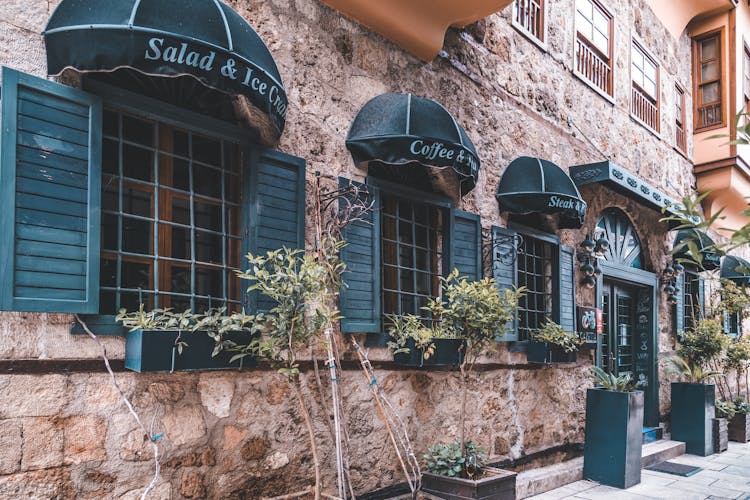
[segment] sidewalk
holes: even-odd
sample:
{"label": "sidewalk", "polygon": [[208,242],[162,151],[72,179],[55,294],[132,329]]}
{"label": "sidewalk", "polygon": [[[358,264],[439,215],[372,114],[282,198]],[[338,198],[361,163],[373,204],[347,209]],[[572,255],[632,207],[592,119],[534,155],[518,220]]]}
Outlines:
{"label": "sidewalk", "polygon": [[699,499],[741,499],[750,500],[750,443],[743,444],[730,442],[728,452],[704,457],[685,455],[669,460],[674,462],[701,467],[703,470],[692,476],[686,477],[651,471],[643,469],[641,483],[625,490],[600,485],[592,481],[582,480],[530,498],[538,500],[549,500],[566,498],[619,500],[670,499],[688,500]]}

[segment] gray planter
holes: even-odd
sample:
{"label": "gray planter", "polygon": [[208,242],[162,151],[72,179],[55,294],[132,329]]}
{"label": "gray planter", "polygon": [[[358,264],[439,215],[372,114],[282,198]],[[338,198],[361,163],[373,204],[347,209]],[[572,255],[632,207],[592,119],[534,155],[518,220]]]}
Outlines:
{"label": "gray planter", "polygon": [[641,464],[644,399],[644,393],[640,391],[625,393],[595,388],[587,390],[584,453],[584,466],[583,477],[603,484],[620,488],[628,488],[641,482]]}
{"label": "gray planter", "polygon": [[671,400],[672,404],[671,417],[671,440],[686,442],[686,452],[693,455],[706,456],[714,453],[713,427],[712,420],[715,416],[715,386],[711,384],[687,383],[671,383]]}
{"label": "gray planter", "polygon": [[750,440],[750,415],[738,413],[729,421],[728,428],[728,439],[735,442],[746,443]]}
{"label": "gray planter", "polygon": [[713,432],[714,450],[715,453],[720,453],[728,450],[728,420],[725,418],[714,418],[712,421]]}
{"label": "gray planter", "polygon": [[476,480],[457,478],[432,474],[426,472],[422,474],[422,483],[421,490],[447,500],[515,500],[516,472],[486,467],[487,473],[486,477]]}

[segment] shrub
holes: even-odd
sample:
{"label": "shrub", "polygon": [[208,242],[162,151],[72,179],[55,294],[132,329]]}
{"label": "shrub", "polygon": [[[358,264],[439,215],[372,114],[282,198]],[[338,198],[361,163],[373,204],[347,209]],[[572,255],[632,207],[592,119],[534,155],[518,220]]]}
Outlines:
{"label": "shrub", "polygon": [[486,462],[486,454],[483,449],[478,446],[471,441],[464,442],[464,449],[462,454],[460,441],[455,441],[450,443],[438,444],[428,448],[429,453],[423,456],[426,461],[427,467],[427,471],[433,474],[453,477],[472,478],[482,476]]}

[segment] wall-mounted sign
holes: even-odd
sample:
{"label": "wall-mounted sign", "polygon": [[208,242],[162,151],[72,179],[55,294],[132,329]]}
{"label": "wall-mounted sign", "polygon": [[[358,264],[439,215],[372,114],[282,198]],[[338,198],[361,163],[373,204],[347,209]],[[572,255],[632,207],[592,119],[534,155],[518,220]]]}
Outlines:
{"label": "wall-mounted sign", "polygon": [[603,332],[602,310],[590,307],[582,306],[577,306],[578,328],[578,333],[581,339],[587,344],[597,344],[597,336],[602,334]]}

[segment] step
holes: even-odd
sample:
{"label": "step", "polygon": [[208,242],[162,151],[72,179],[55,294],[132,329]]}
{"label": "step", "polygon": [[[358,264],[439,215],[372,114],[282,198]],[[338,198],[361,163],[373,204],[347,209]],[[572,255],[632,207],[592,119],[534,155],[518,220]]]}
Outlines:
{"label": "step", "polygon": [[516,478],[516,499],[522,499],[543,493],[582,479],[583,475],[583,456],[556,464],[520,472]]}
{"label": "step", "polygon": [[642,455],[641,466],[644,468],[655,464],[664,461],[683,455],[686,451],[686,446],[684,442],[674,441],[666,439],[642,445]]}

